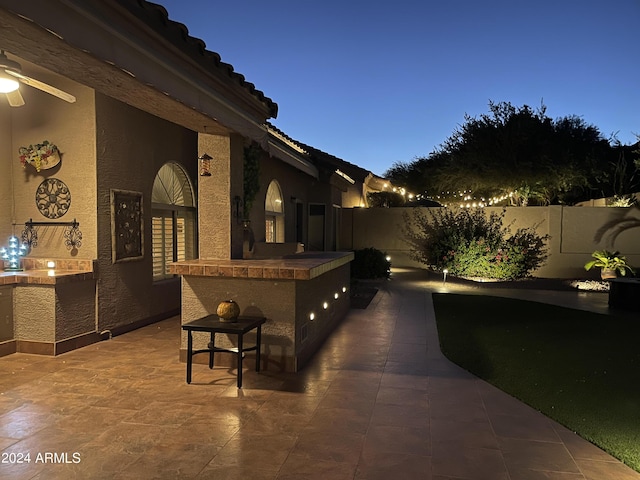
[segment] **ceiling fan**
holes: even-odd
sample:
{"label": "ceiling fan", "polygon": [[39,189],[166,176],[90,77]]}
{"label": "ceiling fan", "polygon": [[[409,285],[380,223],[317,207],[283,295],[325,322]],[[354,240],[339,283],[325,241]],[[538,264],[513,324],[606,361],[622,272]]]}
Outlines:
{"label": "ceiling fan", "polygon": [[0,50],[0,93],[6,94],[9,105],[13,107],[18,107],[25,104],[24,100],[19,90],[19,82],[26,84],[70,103],[74,103],[77,99],[72,95],[45,83],[22,74],[20,64],[7,58],[4,51]]}

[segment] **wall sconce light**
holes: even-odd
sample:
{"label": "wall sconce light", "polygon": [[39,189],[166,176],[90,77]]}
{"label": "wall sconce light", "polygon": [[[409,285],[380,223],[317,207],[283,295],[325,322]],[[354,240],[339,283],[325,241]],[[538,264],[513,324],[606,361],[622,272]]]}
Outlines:
{"label": "wall sconce light", "polygon": [[8,267],[4,269],[7,271],[21,271],[20,258],[27,254],[27,247],[23,244],[21,244],[16,236],[11,236],[7,247],[0,248],[0,259],[8,262]]}
{"label": "wall sconce light", "polygon": [[213,157],[210,156],[206,153],[205,153],[198,157],[200,170],[200,176],[211,176],[210,168],[210,164]]}
{"label": "wall sconce light", "polygon": [[233,197],[232,206],[232,217],[236,220],[237,224],[241,224],[243,221],[243,213],[242,215],[243,202],[242,198],[237,195]]}

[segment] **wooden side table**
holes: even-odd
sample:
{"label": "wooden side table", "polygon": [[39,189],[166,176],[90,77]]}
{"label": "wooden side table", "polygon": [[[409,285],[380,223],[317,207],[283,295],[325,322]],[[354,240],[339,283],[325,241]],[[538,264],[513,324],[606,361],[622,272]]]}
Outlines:
{"label": "wooden side table", "polygon": [[[218,352],[233,353],[237,354],[238,373],[237,376],[237,387],[242,389],[242,367],[243,353],[249,351],[256,351],[256,372],[260,372],[261,330],[262,326],[266,321],[265,317],[239,316],[237,322],[222,322],[217,315],[210,315],[182,325],[182,329],[187,331],[188,335],[186,381],[190,385],[192,377],[192,363],[193,355],[209,352],[209,368],[213,370],[214,362],[214,353]],[[237,348],[221,348],[215,346],[215,333],[233,334],[237,336]],[[205,332],[209,332],[211,340],[208,349],[193,350],[193,342],[192,331]],[[243,336],[248,332],[257,328],[256,339],[256,345],[249,347],[243,347]]]}

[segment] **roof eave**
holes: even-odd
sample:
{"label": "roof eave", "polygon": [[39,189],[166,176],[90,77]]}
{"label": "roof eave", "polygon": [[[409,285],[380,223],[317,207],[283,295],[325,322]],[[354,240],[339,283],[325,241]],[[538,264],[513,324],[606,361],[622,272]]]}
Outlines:
{"label": "roof eave", "polygon": [[[138,105],[119,98],[117,89],[108,90],[109,83],[133,84],[132,79],[143,89],[154,88],[163,97],[172,99],[187,108],[202,114],[220,125],[266,144],[265,119],[277,112],[277,106],[270,101],[264,101],[238,82],[238,78],[224,80],[223,74],[205,69],[173,44],[121,5],[136,3],[126,0],[107,2],[72,0],[37,0],[26,2],[19,0],[0,0],[0,10],[3,30],[0,34],[3,48],[12,45],[12,53],[101,91],[101,86],[106,87],[104,93],[143,109],[145,105]],[[80,72],[74,78],[65,67],[65,62],[75,62],[93,70],[87,74]],[[87,78],[99,71],[104,71],[105,81],[87,82]],[[41,50],[31,55],[29,48]],[[204,124],[197,131],[203,131]]]}

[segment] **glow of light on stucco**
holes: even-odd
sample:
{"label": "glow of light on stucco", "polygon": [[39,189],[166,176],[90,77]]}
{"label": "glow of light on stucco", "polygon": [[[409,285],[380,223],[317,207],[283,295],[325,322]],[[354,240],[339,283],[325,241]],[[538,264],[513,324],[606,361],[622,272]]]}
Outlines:
{"label": "glow of light on stucco", "polygon": [[346,180],[351,184],[355,184],[355,180],[353,180],[350,176],[338,169],[334,171],[336,172],[335,173],[340,176]]}
{"label": "glow of light on stucco", "polygon": [[47,262],[47,268],[52,269],[54,269],[56,265],[55,261],[51,261],[51,260]]}

